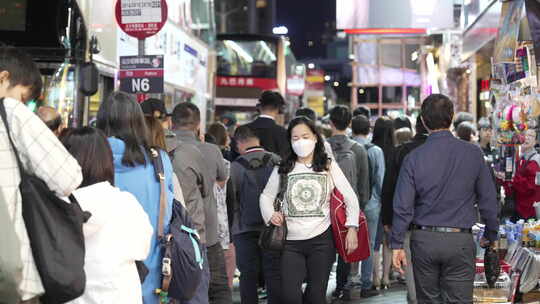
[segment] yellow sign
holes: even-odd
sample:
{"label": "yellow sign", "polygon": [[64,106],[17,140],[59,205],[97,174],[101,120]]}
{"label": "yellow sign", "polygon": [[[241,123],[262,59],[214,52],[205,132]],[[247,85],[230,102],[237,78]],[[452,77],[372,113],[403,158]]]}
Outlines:
{"label": "yellow sign", "polygon": [[316,112],[318,116],[323,116],[324,114],[324,97],[322,96],[311,96],[307,98],[308,106],[308,107],[312,109]]}

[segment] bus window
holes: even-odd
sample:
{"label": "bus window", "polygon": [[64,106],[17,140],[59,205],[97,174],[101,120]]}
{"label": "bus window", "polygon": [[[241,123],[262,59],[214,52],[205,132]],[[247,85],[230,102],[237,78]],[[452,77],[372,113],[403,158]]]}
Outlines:
{"label": "bus window", "polygon": [[217,44],[218,70],[217,72],[219,76],[238,76],[249,77],[272,78],[276,78],[277,50],[276,43],[270,41],[260,40],[252,40],[248,41],[236,40],[219,40]]}

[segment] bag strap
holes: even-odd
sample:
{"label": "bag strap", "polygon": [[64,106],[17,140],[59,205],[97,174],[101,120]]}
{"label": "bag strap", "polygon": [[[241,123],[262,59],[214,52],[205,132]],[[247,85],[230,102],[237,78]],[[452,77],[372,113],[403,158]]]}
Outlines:
{"label": "bag strap", "polygon": [[14,152],[15,156],[18,166],[20,174],[20,178],[23,179],[25,174],[25,171],[21,161],[20,158],[18,151],[14,143],[11,135],[9,126],[4,102],[4,98],[0,98],[0,115],[2,119],[4,126],[5,126],[7,135],[11,146]]}
{"label": "bag strap", "polygon": [[156,174],[156,178],[160,184],[160,207],[158,223],[158,238],[161,239],[164,237],[164,219],[167,199],[166,195],[167,195],[165,187],[165,177],[163,165],[162,160],[159,153],[157,149],[151,147],[150,152],[155,174]]}
{"label": "bag strap", "polygon": [[280,212],[282,210],[284,197],[286,191],[288,186],[288,174],[283,173],[278,176],[280,176],[280,180],[279,191],[274,202],[274,209],[276,212]]}
{"label": "bag strap", "polygon": [[167,294],[172,278],[171,256],[172,258],[171,247],[172,235],[164,235],[164,222],[167,200],[167,196],[165,184],[165,176],[163,163],[159,151],[155,148],[150,148],[150,154],[155,173],[160,185],[160,203],[158,223],[158,239],[164,247],[164,256],[162,262],[162,273],[163,277],[161,290],[159,292],[160,297],[167,298]]}

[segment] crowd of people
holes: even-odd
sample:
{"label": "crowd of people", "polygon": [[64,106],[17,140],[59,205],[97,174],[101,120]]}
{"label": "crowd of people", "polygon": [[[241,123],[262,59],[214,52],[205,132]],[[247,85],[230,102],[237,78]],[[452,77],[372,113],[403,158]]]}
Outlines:
{"label": "crowd of people", "polygon": [[[334,300],[348,301],[355,289],[365,298],[375,296],[390,285],[393,277],[407,283],[409,303],[467,303],[472,301],[473,257],[474,246],[470,229],[476,221],[476,204],[486,225],[485,246],[496,239],[498,204],[492,175],[485,159],[492,153],[489,121],[481,120],[477,129],[468,113],[454,115],[451,101],[443,94],[427,97],[414,124],[409,117],[378,117],[372,126],[369,108],[361,107],[352,111],[346,106],[334,106],[324,120],[309,108],[300,108],[285,129],[276,122],[286,103],[278,92],[265,91],[260,98],[258,119],[237,127],[233,118],[226,116],[203,131],[200,110],[193,103],[179,103],[170,114],[161,100],[150,99],[138,104],[130,94],[115,91],[100,106],[95,127],[64,128],[61,119],[52,108],[41,107],[35,116],[23,103],[40,95],[42,84],[38,68],[27,55],[14,48],[1,48],[0,53],[0,97],[7,119],[0,126],[0,198],[11,219],[9,225],[14,228],[22,267],[11,295],[15,303],[40,303],[40,297],[45,291],[26,230],[22,209],[24,203],[19,190],[20,177],[16,157],[20,158],[25,170],[38,177],[60,198],[71,196],[92,215],[84,225],[86,287],[83,295],[69,303],[164,303],[232,303],[233,278],[239,273],[241,302],[248,304],[258,303],[264,288],[268,304],[327,303],[326,293],[331,270],[337,258],[336,288],[331,295]],[[200,281],[188,299],[176,299],[163,293],[167,263],[159,230],[167,235],[176,205],[184,209],[191,220],[200,248]],[[359,263],[348,263],[337,254],[332,233],[330,202],[333,188],[342,193],[347,215],[346,249],[352,251],[359,246],[369,246],[371,257]],[[263,250],[259,245],[262,231],[269,224],[288,227],[282,251]],[[359,244],[357,236],[358,219],[361,212],[366,216],[370,242]],[[528,200],[520,189],[531,182],[527,171],[507,187],[516,189],[520,201]],[[540,160],[534,149],[536,133],[531,131],[527,162],[521,166],[538,166]],[[528,215],[531,211],[526,203],[518,203],[518,212]],[[153,157],[161,158],[162,168],[155,168]],[[8,141],[8,131],[13,139],[13,147]],[[276,208],[276,199],[281,197],[280,208]],[[455,135],[449,132],[453,120]]]}

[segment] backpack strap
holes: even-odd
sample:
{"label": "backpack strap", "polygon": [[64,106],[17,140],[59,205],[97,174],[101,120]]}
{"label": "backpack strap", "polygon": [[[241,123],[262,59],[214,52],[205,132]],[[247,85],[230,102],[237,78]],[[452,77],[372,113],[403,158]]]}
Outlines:
{"label": "backpack strap", "polygon": [[159,151],[155,148],[150,148],[150,154],[155,173],[160,185],[160,203],[158,225],[158,239],[165,250],[162,262],[162,274],[163,276],[161,289],[157,289],[156,292],[159,296],[161,300],[168,300],[168,291],[172,278],[172,271],[171,262],[172,252],[171,254],[172,246],[172,234],[164,235],[164,220],[167,202],[167,196],[165,182],[165,176],[163,163]]}

